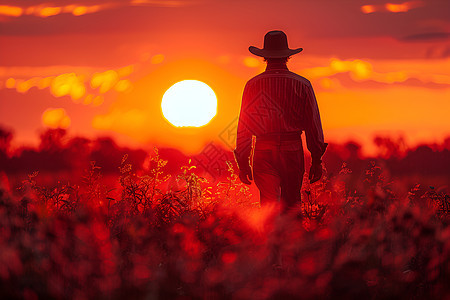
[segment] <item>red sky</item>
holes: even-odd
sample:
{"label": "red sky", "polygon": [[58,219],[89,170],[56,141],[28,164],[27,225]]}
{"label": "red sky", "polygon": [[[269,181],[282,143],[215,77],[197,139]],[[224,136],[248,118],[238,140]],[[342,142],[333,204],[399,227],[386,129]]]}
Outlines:
{"label": "red sky", "polygon": [[[233,138],[226,134],[232,133],[239,111],[240,99],[245,82],[264,69],[264,61],[248,53],[248,45],[262,47],[263,37],[268,30],[280,29],[288,33],[290,47],[303,47],[304,51],[290,59],[289,69],[310,79],[316,92],[327,141],[338,142],[354,139],[361,141],[369,151],[374,134],[404,135],[410,145],[420,142],[440,142],[450,134],[448,115],[450,108],[450,2],[446,0],[409,1],[375,1],[233,0],[228,1],[208,0],[186,1],[181,0],[65,1],[44,2],[33,0],[0,1],[0,125],[14,130],[17,144],[33,142],[39,131],[48,126],[68,128],[70,133],[91,136],[112,134],[122,143],[133,145],[147,145],[172,146],[191,153],[199,151],[210,141],[224,142],[232,148]],[[211,123],[201,128],[174,128],[162,117],[160,105],[163,92],[176,82],[185,79],[202,80],[213,88],[218,98],[218,113]]]}

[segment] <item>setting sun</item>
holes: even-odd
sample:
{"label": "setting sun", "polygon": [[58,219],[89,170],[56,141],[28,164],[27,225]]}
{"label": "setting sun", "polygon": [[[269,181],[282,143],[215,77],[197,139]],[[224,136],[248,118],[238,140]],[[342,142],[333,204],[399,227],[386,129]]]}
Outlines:
{"label": "setting sun", "polygon": [[217,109],[217,98],[213,90],[206,83],[196,80],[183,80],[172,85],[164,94],[161,104],[162,112],[165,118],[173,125],[177,127],[200,127],[205,125],[210,122],[212,118],[216,115]]}

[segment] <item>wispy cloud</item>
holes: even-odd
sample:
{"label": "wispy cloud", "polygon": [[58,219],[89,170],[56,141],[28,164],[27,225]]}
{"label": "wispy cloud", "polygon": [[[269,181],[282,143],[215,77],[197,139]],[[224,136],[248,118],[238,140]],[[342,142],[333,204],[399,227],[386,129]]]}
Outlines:
{"label": "wispy cloud", "polygon": [[57,15],[64,14],[71,14],[74,16],[79,16],[117,7],[120,5],[116,3],[110,3],[94,5],[87,6],[75,4],[71,4],[62,6],[51,5],[44,3],[46,4],[42,4],[23,7],[19,6],[4,5],[0,6],[0,15],[11,17],[18,17],[30,15],[44,18]]}
{"label": "wispy cloud", "polygon": [[131,0],[129,1],[114,1],[96,4],[94,5],[83,5],[75,3],[64,5],[56,5],[45,3],[28,6],[6,5],[0,5],[0,16],[9,17],[19,17],[29,15],[46,18],[47,17],[63,14],[70,14],[74,16],[79,16],[87,14],[90,14],[106,10],[119,8],[129,6],[148,6],[171,7],[179,7],[196,4],[200,1],[184,0],[186,1],[176,0]]}
{"label": "wispy cloud", "polygon": [[435,84],[450,87],[450,72],[442,70],[450,70],[450,60],[446,59],[442,59],[432,62],[428,60],[413,60],[401,62],[385,61],[377,61],[371,62],[359,59],[351,60],[341,60],[336,58],[332,58],[327,66],[316,67],[299,70],[298,72],[310,79],[318,82],[326,89],[342,87],[335,75],[342,74],[348,74],[353,81],[358,82],[371,81],[386,84],[402,83],[410,82],[411,80],[420,82],[424,84]]}
{"label": "wispy cloud", "polygon": [[438,59],[449,58],[450,56],[450,45],[448,46],[433,46],[428,49],[426,53],[426,57],[432,59]]}
{"label": "wispy cloud", "polygon": [[41,118],[42,122],[43,125],[52,128],[63,128],[65,129],[69,127],[71,123],[71,119],[68,115],[65,109],[61,108],[47,108],[43,113]]}
{"label": "wispy cloud", "polygon": [[69,96],[74,103],[87,105],[98,106],[103,103],[104,94],[110,91],[115,91],[120,93],[129,91],[132,87],[129,77],[134,72],[134,65],[130,65],[120,68],[100,71],[97,69],[86,67],[55,66],[34,68],[26,67],[0,67],[0,88],[12,89],[20,93],[26,93],[32,88],[36,88],[41,90],[48,89],[53,96],[58,97]]}
{"label": "wispy cloud", "polygon": [[397,4],[391,3],[387,3],[379,5],[365,5],[361,6],[361,11],[366,14],[368,14],[378,12],[389,12],[396,13],[407,12],[412,9],[424,6],[426,4],[422,1],[409,1]]}
{"label": "wispy cloud", "polygon": [[401,40],[408,41],[426,41],[445,40],[450,39],[450,32],[431,32],[427,33],[423,33],[410,35],[402,38]]}
{"label": "wispy cloud", "polygon": [[201,1],[183,0],[133,0],[129,3],[132,5],[139,6],[151,6],[172,7],[179,7],[191,5],[195,4],[200,2]]}

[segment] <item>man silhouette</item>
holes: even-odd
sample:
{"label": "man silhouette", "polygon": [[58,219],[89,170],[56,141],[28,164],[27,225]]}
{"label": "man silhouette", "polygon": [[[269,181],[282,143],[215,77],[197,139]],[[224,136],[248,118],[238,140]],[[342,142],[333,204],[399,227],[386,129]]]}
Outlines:
{"label": "man silhouette", "polygon": [[[301,136],[303,130],[306,135],[307,148],[311,152],[312,162],[309,174],[310,183],[318,181],[322,175],[322,163],[321,158],[327,146],[324,140],[319,111],[313,88],[308,80],[288,70],[287,63],[289,57],[300,52],[303,48],[289,49],[286,34],[281,31],[269,31],[264,38],[264,48],[249,46],[249,51],[253,54],[264,58],[267,63],[266,70],[248,81],[244,89],[238,126],[236,145],[234,153],[239,169],[239,179],[246,184],[251,184],[250,180],[254,180],[260,192],[260,199],[261,205],[280,202],[282,212],[294,211],[298,213],[301,200],[301,189],[303,177],[305,171],[303,150]],[[253,157],[253,175],[250,161],[253,135],[255,138]]]}

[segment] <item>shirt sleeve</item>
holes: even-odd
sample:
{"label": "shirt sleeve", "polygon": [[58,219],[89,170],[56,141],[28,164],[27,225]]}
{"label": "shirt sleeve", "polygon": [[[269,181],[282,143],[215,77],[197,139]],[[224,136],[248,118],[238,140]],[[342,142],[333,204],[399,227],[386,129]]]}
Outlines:
{"label": "shirt sleeve", "polygon": [[313,89],[311,85],[306,85],[304,89],[305,93],[306,102],[305,103],[305,122],[304,126],[306,137],[307,147],[310,152],[313,161],[320,161],[320,160],[326,149],[328,143],[324,143],[324,138],[320,115],[316,98]]}
{"label": "shirt sleeve", "polygon": [[237,163],[240,170],[246,170],[250,169],[250,158],[252,142],[252,134],[250,130],[249,125],[248,115],[246,112],[247,105],[251,99],[250,98],[250,94],[248,84],[246,84],[243,94],[238,124],[237,131],[236,144],[236,148],[234,151],[235,158]]}

